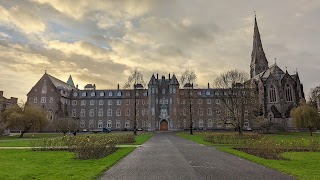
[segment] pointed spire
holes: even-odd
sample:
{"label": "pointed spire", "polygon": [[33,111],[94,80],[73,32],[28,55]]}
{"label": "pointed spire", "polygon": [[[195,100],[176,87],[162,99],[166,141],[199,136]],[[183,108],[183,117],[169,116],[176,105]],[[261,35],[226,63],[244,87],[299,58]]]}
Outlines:
{"label": "pointed spire", "polygon": [[67,81],[67,85],[68,84],[73,87],[75,87],[74,84],[73,80],[71,75],[70,75]]}
{"label": "pointed spire", "polygon": [[256,15],[255,13],[254,26],[253,45],[253,47],[251,57],[251,63],[250,67],[251,69],[251,77],[253,77],[258,74],[262,72],[267,69],[268,69],[268,62],[264,52],[261,40],[260,34],[256,17]]}

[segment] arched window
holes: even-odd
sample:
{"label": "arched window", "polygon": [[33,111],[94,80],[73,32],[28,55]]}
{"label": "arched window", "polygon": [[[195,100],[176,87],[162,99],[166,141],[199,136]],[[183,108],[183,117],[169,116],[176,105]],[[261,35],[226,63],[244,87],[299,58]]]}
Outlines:
{"label": "arched window", "polygon": [[276,87],[275,89],[274,85],[271,85],[269,91],[269,98],[270,102],[276,102],[277,100],[276,91]]}
{"label": "arched window", "polygon": [[292,94],[292,89],[290,85],[288,84],[286,84],[285,89],[285,98],[287,102],[292,102],[293,101]]}

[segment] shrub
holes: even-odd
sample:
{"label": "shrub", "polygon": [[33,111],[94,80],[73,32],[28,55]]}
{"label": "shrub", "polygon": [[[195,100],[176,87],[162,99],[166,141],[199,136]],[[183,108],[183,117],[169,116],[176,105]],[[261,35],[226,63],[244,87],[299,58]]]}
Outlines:
{"label": "shrub", "polygon": [[31,143],[32,150],[37,151],[44,151],[59,150],[63,150],[67,149],[67,148],[61,138],[50,138],[32,139],[31,137],[30,141],[30,145]]}

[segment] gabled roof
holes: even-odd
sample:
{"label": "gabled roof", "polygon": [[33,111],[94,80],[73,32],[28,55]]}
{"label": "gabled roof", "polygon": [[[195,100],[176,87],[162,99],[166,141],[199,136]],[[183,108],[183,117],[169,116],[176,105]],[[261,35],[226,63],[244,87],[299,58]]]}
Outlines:
{"label": "gabled roof", "polygon": [[281,80],[284,75],[285,75],[284,71],[281,70],[277,65],[278,64],[273,64],[270,68],[253,77],[253,79],[259,80],[258,79],[260,78],[265,79],[269,78],[271,74],[278,79]]}
{"label": "gabled roof", "polygon": [[173,73],[172,79],[171,77],[170,84],[173,85],[179,85],[179,83],[175,75]]}
{"label": "gabled roof", "polygon": [[149,85],[155,85],[157,82],[154,75],[153,74],[148,84]]}
{"label": "gabled roof", "polygon": [[47,75],[48,77],[57,89],[61,89],[70,90],[74,89],[75,87],[68,84],[67,83],[60,80],[48,74]]}

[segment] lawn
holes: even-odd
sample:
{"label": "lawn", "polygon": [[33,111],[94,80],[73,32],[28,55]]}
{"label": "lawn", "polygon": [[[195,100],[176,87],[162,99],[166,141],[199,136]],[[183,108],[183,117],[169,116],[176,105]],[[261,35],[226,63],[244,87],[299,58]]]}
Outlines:
{"label": "lawn", "polygon": [[[287,160],[271,160],[262,158],[252,155],[248,154],[244,152],[233,149],[230,147],[218,145],[219,150],[236,155],[249,160],[268,167],[291,175],[296,177],[300,179],[320,179],[320,168],[319,164],[320,160],[320,152],[287,152],[280,155]],[[286,134],[282,134],[276,135],[278,134],[267,135],[268,139],[278,142],[283,141],[287,142],[294,141],[298,141],[302,142],[308,140],[314,139],[315,140],[319,140],[320,137],[318,133],[312,137],[307,133],[290,133]],[[217,146],[217,145],[204,141],[203,134],[201,133],[196,133],[192,136],[186,133],[179,133],[178,135],[182,137],[193,141],[202,144],[214,146]]]}
{"label": "lawn", "polygon": [[[66,151],[43,151],[21,150],[0,150],[0,179],[94,179],[98,177],[106,170],[135,149],[134,147],[125,147],[117,149],[117,151],[108,156],[101,159],[93,160],[83,160],[75,159],[74,153]],[[153,136],[149,133],[142,133],[135,137],[136,142],[133,144],[138,145],[143,143]],[[15,145],[19,146],[19,143],[29,142],[27,138],[26,140],[12,141]]]}

